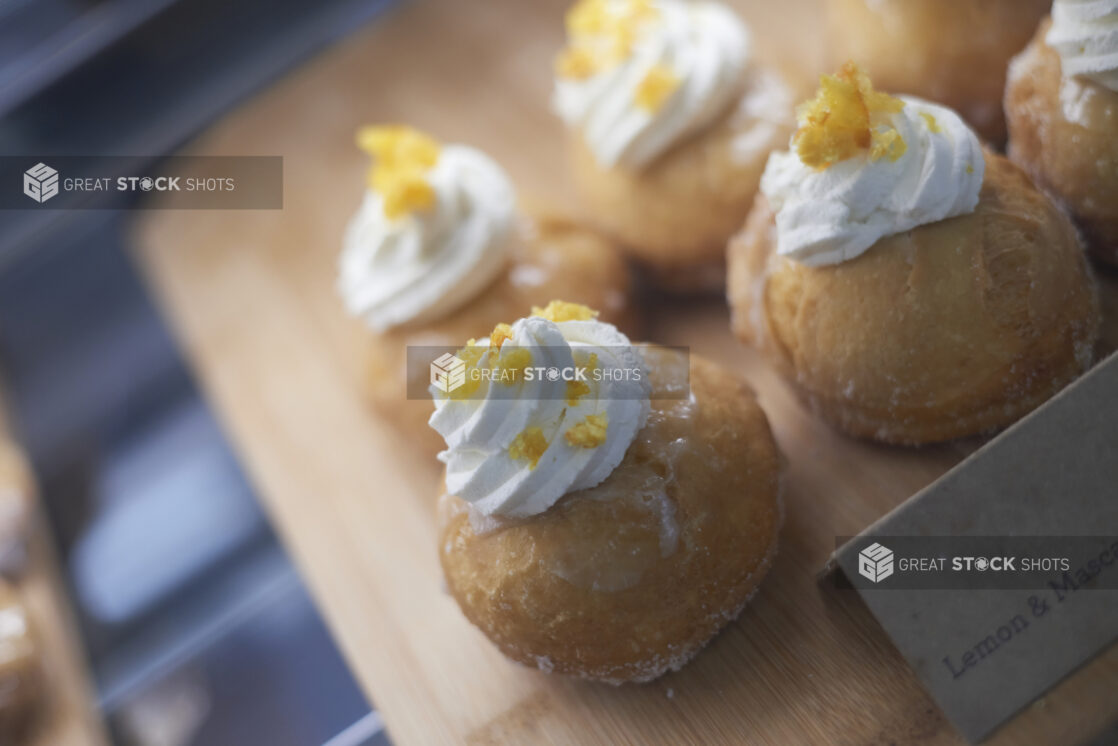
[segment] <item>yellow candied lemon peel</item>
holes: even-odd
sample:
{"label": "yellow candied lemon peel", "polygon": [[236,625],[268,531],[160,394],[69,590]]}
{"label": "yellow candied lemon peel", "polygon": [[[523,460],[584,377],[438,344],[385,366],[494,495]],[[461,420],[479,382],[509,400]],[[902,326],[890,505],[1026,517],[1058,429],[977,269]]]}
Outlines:
{"label": "yellow candied lemon peel", "polygon": [[934,134],[938,134],[943,132],[942,128],[939,124],[934,115],[926,111],[920,113],[920,115],[927,125],[930,132]]}
{"label": "yellow candied lemon peel", "polygon": [[557,74],[561,77],[570,79],[583,80],[593,76],[598,70],[598,62],[596,56],[585,47],[574,47],[563,50],[556,59],[555,67]]}
{"label": "yellow candied lemon peel", "polygon": [[[502,354],[498,357],[494,356],[493,368],[501,374],[494,377],[497,382],[512,384],[520,380],[524,371],[532,362],[532,357],[530,351],[524,348],[517,348]],[[498,323],[490,335],[490,347],[500,351],[504,343],[508,340],[512,339],[513,333],[512,327],[505,323]]]}
{"label": "yellow candied lemon peel", "polygon": [[455,352],[455,356],[465,363],[466,371],[465,382],[446,394],[450,400],[461,400],[471,398],[477,391],[481,384],[481,376],[470,373],[471,369],[476,369],[481,359],[489,347],[477,344],[477,340],[470,338],[465,346]]}
{"label": "yellow candied lemon peel", "polygon": [[592,391],[586,382],[579,380],[566,381],[566,401],[569,406],[576,406],[579,399]]}
{"label": "yellow candied lemon peel", "polygon": [[469,339],[464,347],[454,354],[466,364],[466,381],[445,396],[453,400],[460,400],[472,398],[480,387],[483,379],[510,385],[522,381],[524,370],[532,364],[532,356],[530,350],[520,347],[506,351],[499,355],[491,354],[488,358],[488,368],[495,372],[491,375],[483,375],[476,372],[482,366],[482,359],[488,351],[494,350],[501,351],[504,343],[513,337],[512,326],[499,322],[489,336],[489,344],[479,344],[477,339]]}
{"label": "yellow candied lemon peel", "polygon": [[871,160],[885,158],[894,162],[906,153],[907,145],[896,129],[889,125],[873,125],[874,114],[892,114],[903,110],[904,101],[875,90],[869,77],[853,63],[848,62],[834,75],[823,75],[816,96],[796,109],[799,126],[792,140],[796,151],[804,165],[821,170],[868,150]]}
{"label": "yellow candied lemon peel", "polygon": [[[516,349],[490,356],[490,368],[495,371],[495,375],[486,377],[500,384],[514,384],[520,380],[525,368],[532,364],[532,354],[529,350],[519,347]],[[501,350],[505,342],[512,339],[512,326],[505,323],[500,323],[490,332],[489,347],[474,340],[466,341],[466,348],[458,351],[457,355],[465,361],[464,354],[471,357],[466,362],[467,369],[471,366],[478,367],[486,350]],[[481,384],[482,375],[472,379],[467,375],[467,384],[474,384],[462,398],[474,393]]]}
{"label": "yellow candied lemon peel", "polygon": [[[511,385],[522,380],[524,372],[533,362],[530,350],[520,347],[489,356],[488,367],[495,371],[495,375],[485,376],[470,372],[480,367],[483,356],[490,350],[501,351],[505,342],[513,338],[513,327],[506,323],[498,323],[490,334],[487,345],[481,344],[475,339],[468,340],[465,346],[454,354],[466,364],[466,381],[446,395],[453,400],[470,399],[478,390],[483,379]],[[546,307],[532,306],[531,315],[544,318],[557,323],[575,320],[589,320],[597,317],[599,312],[584,305],[552,299]],[[567,399],[572,406],[578,399],[590,391],[589,387],[582,381],[569,381],[567,385]],[[597,366],[598,361],[597,354],[592,353],[584,359],[584,367],[592,372]]]}
{"label": "yellow candied lemon peel", "polygon": [[648,72],[636,88],[634,100],[638,108],[650,113],[654,113],[660,109],[668,98],[673,94],[680,84],[680,79],[671,69],[662,64],[656,64]]}
{"label": "yellow candied lemon peel", "polygon": [[[577,380],[567,381],[566,388],[566,400],[569,406],[576,406],[579,399],[592,391],[591,387],[585,381]],[[587,353],[575,351],[574,358],[576,365],[583,369],[588,376],[598,368],[598,353]]]}
{"label": "yellow candied lemon peel", "polygon": [[566,14],[566,25],[569,42],[556,58],[555,71],[562,78],[584,80],[618,65],[631,55],[634,44],[644,25],[658,17],[659,13],[650,0],[579,0]]}
{"label": "yellow candied lemon peel", "polygon": [[518,382],[522,379],[525,369],[531,365],[532,359],[530,351],[524,348],[518,348],[501,355],[494,367],[500,374],[495,378],[500,382],[510,384]]}
{"label": "yellow candied lemon peel", "polygon": [[427,179],[427,172],[437,163],[440,153],[440,144],[424,133],[406,126],[368,126],[360,129],[356,135],[357,146],[373,157],[373,163],[368,173],[367,181],[369,188],[382,197],[386,217],[394,219],[430,208],[435,202],[435,191]]}
{"label": "yellow candied lemon peel", "polygon": [[601,445],[606,441],[608,425],[607,416],[604,412],[598,415],[593,414],[587,415],[583,420],[566,431],[564,437],[571,446],[581,448],[595,448]]}
{"label": "yellow candied lemon peel", "polygon": [[556,323],[575,320],[581,321],[596,318],[599,312],[585,305],[557,300],[551,300],[544,309],[534,305],[531,310],[531,315],[544,318]]}
{"label": "yellow candied lemon peel", "polygon": [[528,460],[531,470],[536,467],[540,459],[548,447],[548,443],[540,427],[529,426],[516,436],[508,449],[509,457],[515,460]]}
{"label": "yellow candied lemon peel", "polygon": [[511,326],[505,323],[498,323],[490,335],[490,345],[499,350],[505,341],[512,338],[513,334]]}

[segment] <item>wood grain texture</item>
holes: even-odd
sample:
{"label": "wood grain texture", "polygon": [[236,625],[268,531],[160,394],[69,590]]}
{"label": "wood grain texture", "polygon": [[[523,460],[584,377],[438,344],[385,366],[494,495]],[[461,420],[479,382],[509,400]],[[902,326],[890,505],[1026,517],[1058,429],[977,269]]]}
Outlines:
{"label": "wood grain texture", "polygon": [[29,735],[28,746],[102,746],[108,743],[95,705],[96,701],[64,586],[46,525],[38,518],[33,526],[29,555],[30,567],[28,574],[18,585],[20,596],[34,625],[43,654],[45,693],[43,704]]}
{"label": "wood grain texture", "polygon": [[[285,210],[270,212],[151,212],[141,220],[135,233],[137,256],[258,492],[308,583],[350,664],[398,743],[564,743],[951,744],[960,741],[856,595],[819,585],[817,575],[839,536],[853,534],[957,463],[976,444],[958,443],[918,450],[879,447],[843,438],[812,417],[755,354],[732,341],[724,304],[651,300],[652,340],[679,344],[737,368],[753,383],[789,461],[786,524],[775,569],[742,616],[686,669],[645,686],[608,687],[548,676],[506,662],[462,616],[443,588],[435,552],[434,504],[439,474],[362,406],[359,376],[362,328],[346,317],[332,287],[344,223],[358,204],[366,162],[353,147],[353,133],[362,122],[403,121],[488,151],[506,167],[529,200],[569,207],[557,122],[548,110],[551,57],[561,44],[562,2],[432,0],[402,6],[252,100],[189,147],[189,153],[285,156]],[[1118,656],[1112,651],[996,735],[995,743],[1073,743],[1088,740],[1116,718],[1110,693],[1118,681]],[[816,1],[788,0],[781,3],[737,2],[752,23],[762,55],[802,73],[816,69],[820,55]]]}
{"label": "wood grain texture", "polygon": [[45,519],[39,512],[37,491],[25,455],[9,429],[6,404],[0,393],[0,461],[5,466],[0,472],[0,489],[18,491],[28,496],[34,510],[30,518],[26,571],[13,585],[33,627],[40,652],[43,681],[41,700],[26,738],[27,746],[102,746],[108,743],[95,707],[95,698],[63,580]]}

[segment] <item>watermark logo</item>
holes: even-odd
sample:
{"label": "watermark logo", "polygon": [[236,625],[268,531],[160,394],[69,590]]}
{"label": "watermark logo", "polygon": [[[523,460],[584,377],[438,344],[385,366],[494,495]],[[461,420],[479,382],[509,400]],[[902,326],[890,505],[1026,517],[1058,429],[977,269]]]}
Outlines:
{"label": "watermark logo", "polygon": [[[582,398],[620,400],[648,398],[648,367],[642,350],[634,345],[596,346],[582,344],[554,346],[518,346],[507,340],[496,349],[485,340],[483,344],[471,343],[465,347],[408,345],[406,349],[407,398],[430,401],[433,395],[440,396],[454,392],[456,400],[520,399],[526,396],[539,400],[575,400]],[[673,371],[674,381],[657,392],[656,399],[685,399],[690,395],[688,365],[677,365]],[[660,348],[655,355],[679,352],[679,359],[686,360],[687,348]]]}
{"label": "watermark logo", "polygon": [[879,583],[893,574],[894,570],[894,552],[877,542],[865,547],[859,554],[858,563],[858,573],[873,583]]}
{"label": "watermark logo", "polygon": [[464,384],[466,380],[466,362],[449,352],[440,356],[430,364],[430,383],[442,392],[449,394]]}
{"label": "watermark logo", "polygon": [[[281,156],[169,156],[157,158],[142,156],[87,156],[26,153],[22,155],[0,155],[0,211],[5,210],[174,209],[283,209],[283,161]],[[39,205],[30,209],[28,198]]]}
{"label": "watermark logo", "polygon": [[1034,589],[1048,588],[1060,594],[1077,589],[1118,589],[1118,537],[1114,536],[999,536],[943,535],[938,536],[876,535],[871,538],[836,537],[837,558],[847,579],[856,587],[897,590]]}
{"label": "watermark logo", "polygon": [[24,194],[39,203],[45,202],[59,193],[59,178],[58,171],[41,162],[24,172],[23,177],[23,188]]}

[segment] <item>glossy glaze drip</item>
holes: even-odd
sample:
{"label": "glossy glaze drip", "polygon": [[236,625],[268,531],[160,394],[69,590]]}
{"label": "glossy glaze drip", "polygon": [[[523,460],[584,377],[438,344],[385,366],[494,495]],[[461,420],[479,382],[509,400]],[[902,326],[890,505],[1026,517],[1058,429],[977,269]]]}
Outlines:
{"label": "glossy glaze drip", "polygon": [[625,468],[620,468],[598,489],[571,494],[555,507],[562,509],[574,501],[589,499],[596,503],[595,509],[606,513],[597,524],[612,527],[610,533],[598,541],[576,541],[569,544],[570,549],[543,561],[548,571],[579,587],[602,591],[620,591],[635,586],[649,568],[678,551],[683,530],[678,519],[675,495],[676,464],[681,453],[686,449],[693,422],[696,404],[688,389],[688,364],[685,357],[650,349],[645,352],[652,372],[653,407],[646,425],[638,434],[626,457]]}

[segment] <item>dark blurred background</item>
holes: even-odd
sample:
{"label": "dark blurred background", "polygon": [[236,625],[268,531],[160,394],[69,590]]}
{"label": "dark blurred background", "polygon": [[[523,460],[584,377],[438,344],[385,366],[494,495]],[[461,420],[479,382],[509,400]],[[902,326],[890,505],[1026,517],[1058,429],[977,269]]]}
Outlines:
{"label": "dark blurred background", "polygon": [[[388,743],[375,710],[362,695],[251,490],[123,247],[131,218],[126,198],[110,193],[92,196],[100,210],[21,210],[0,212],[0,359],[15,427],[33,462],[97,691],[97,704],[115,743],[131,745],[241,744],[353,746]],[[321,49],[376,17],[390,0],[0,0],[0,155],[133,155],[158,161],[234,106]]]}

